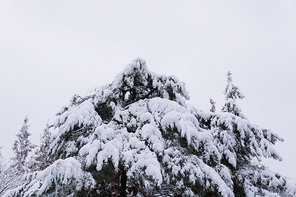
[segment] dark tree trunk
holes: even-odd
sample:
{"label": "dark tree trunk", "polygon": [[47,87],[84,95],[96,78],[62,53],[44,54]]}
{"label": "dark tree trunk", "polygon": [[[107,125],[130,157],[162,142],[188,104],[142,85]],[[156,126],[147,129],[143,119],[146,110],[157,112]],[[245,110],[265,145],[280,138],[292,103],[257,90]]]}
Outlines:
{"label": "dark tree trunk", "polygon": [[118,172],[116,172],[114,173],[113,178],[111,190],[111,196],[114,197],[126,197],[126,191],[127,175],[123,165],[121,164],[119,164],[118,168]]}
{"label": "dark tree trunk", "polygon": [[113,179],[111,189],[111,196],[114,197],[120,197],[119,188],[120,171],[120,170],[117,171],[119,172],[115,172],[113,176]]}
{"label": "dark tree trunk", "polygon": [[120,191],[120,196],[122,197],[126,197],[126,189],[127,179],[127,175],[123,165],[120,166],[121,170],[120,168],[121,174],[121,178],[120,176],[121,180]]}

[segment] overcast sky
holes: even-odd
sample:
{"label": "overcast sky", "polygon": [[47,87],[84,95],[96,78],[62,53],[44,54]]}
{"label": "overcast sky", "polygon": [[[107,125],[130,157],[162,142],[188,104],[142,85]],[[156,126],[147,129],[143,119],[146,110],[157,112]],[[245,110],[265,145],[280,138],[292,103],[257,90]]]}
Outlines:
{"label": "overcast sky", "polygon": [[199,109],[209,111],[210,106],[209,98],[213,98],[217,103],[217,110],[221,110],[224,100],[223,90],[226,84],[226,73],[229,69],[233,74],[233,81],[245,95],[245,99],[238,102],[248,119],[260,126],[270,129],[285,139],[283,143],[279,142],[275,147],[283,158],[282,162],[267,160],[267,164],[272,169],[290,177],[296,178],[296,129],[295,78],[296,64],[296,1],[292,0],[208,1],[164,1],[143,0],[127,1],[78,1],[74,0],[68,1],[26,1],[0,0],[0,134],[0,145],[4,156],[8,158],[13,156],[12,147],[17,134],[22,126],[24,117],[28,114],[32,142],[38,144],[40,136],[49,118],[49,123],[54,123],[56,114],[62,106],[67,105],[74,94],[84,95],[87,90],[111,82],[119,72],[136,57],[142,57],[147,61],[148,69],[159,74],[174,75],[184,82],[191,97],[190,103]]}

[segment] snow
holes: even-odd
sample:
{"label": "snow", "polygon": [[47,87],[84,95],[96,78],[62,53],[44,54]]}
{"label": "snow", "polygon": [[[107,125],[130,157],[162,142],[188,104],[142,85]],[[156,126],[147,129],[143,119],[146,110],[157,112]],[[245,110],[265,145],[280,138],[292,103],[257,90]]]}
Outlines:
{"label": "snow", "polygon": [[[147,176],[151,176],[160,185],[162,181],[162,177],[160,171],[160,167],[156,157],[155,153],[146,148],[144,141],[140,140],[139,135],[144,139],[151,142],[155,150],[162,151],[162,143],[159,142],[154,144],[153,142],[157,142],[161,136],[159,131],[155,130],[149,130],[154,137],[141,135],[142,131],[134,133],[128,133],[126,129],[122,129],[115,131],[117,129],[116,125],[108,125],[112,128],[107,127],[107,125],[103,125],[99,126],[93,134],[97,136],[96,139],[90,142],[82,147],[79,153],[82,156],[86,156],[87,160],[87,167],[95,161],[96,161],[97,169],[99,171],[101,170],[104,163],[111,159],[113,164],[116,169],[120,161],[124,162],[130,169],[127,174],[128,176],[132,176],[135,171],[139,171],[144,168],[146,168],[145,173]],[[142,129],[146,130],[154,127],[145,125]],[[128,113],[123,113],[126,114],[128,117]]]}
{"label": "snow", "polygon": [[71,108],[60,115],[54,124],[55,128],[59,127],[59,132],[62,133],[72,130],[73,130],[76,125],[79,127],[84,126],[89,126],[91,125],[96,127],[97,126],[102,122],[101,118],[98,115],[94,108],[93,104],[88,100],[85,101],[79,105]]}
{"label": "snow", "polygon": [[[82,183],[77,181],[84,179],[82,178],[84,178],[85,171],[84,173],[81,168],[81,164],[75,159],[71,157],[64,160],[58,160],[55,162],[50,166],[43,171],[39,172],[36,176],[36,179],[41,181],[43,183],[37,194],[37,195],[41,195],[48,187],[51,183],[53,181],[57,181],[61,184],[65,184],[66,185],[71,184],[72,180],[76,182],[76,190],[80,190],[82,186]],[[90,174],[88,173],[87,172],[87,176],[89,176],[90,180],[89,184],[91,185],[95,183]]]}
{"label": "snow", "polygon": [[[84,97],[74,96],[69,106],[65,107],[58,113],[58,117],[54,125],[58,133],[51,145],[50,155],[57,160],[45,170],[28,175],[24,185],[11,193],[25,188],[25,195],[29,196],[35,194],[40,195],[49,189],[51,182],[58,184],[73,186],[75,190],[79,190],[84,186],[93,187],[96,181],[87,170],[94,166],[97,171],[101,172],[105,164],[114,166],[115,172],[119,172],[122,165],[126,172],[128,183],[135,187],[144,186],[146,190],[150,190],[174,183],[173,191],[183,191],[182,195],[195,196],[194,187],[201,187],[202,191],[217,191],[223,197],[234,197],[234,181],[241,181],[247,196],[256,196],[260,195],[277,196],[274,192],[280,187],[286,187],[289,196],[296,194],[295,187],[286,183],[284,178],[269,170],[260,164],[252,161],[256,158],[259,162],[262,157],[270,157],[281,161],[280,156],[272,146],[277,141],[284,141],[279,136],[250,122],[241,112],[234,99],[244,97],[236,86],[232,84],[231,74],[228,74],[228,85],[225,91],[227,101],[222,113],[209,113],[200,111],[184,102],[189,99],[189,95],[185,88],[185,84],[179,81],[177,77],[158,75],[148,70],[145,60],[137,58],[120,73],[116,77],[112,84],[93,89]],[[102,102],[109,105],[113,116],[110,120],[102,120],[95,107]],[[258,181],[265,185],[269,190],[261,189],[256,185]],[[136,96],[132,98],[132,91],[137,92]]]}
{"label": "snow", "polygon": [[86,188],[95,186],[95,181],[92,177],[90,173],[84,172],[81,168],[81,164],[74,158],[70,157],[64,160],[61,159],[56,161],[51,165],[42,171],[38,171],[34,173],[26,175],[25,181],[33,180],[29,184],[25,186],[26,187],[21,186],[16,189],[5,194],[4,196],[9,196],[14,193],[18,190],[24,190],[23,194],[22,196],[26,197],[35,195],[42,196],[44,192],[50,189],[50,186],[54,183],[60,185],[72,185],[76,190],[80,190],[84,185]]}
{"label": "snow", "polygon": [[151,145],[154,152],[157,153],[162,152],[164,149],[164,145],[163,147],[164,142],[163,142],[161,133],[158,128],[154,125],[150,124],[145,124],[141,130],[139,130],[139,134],[141,135],[142,139],[146,141]]}

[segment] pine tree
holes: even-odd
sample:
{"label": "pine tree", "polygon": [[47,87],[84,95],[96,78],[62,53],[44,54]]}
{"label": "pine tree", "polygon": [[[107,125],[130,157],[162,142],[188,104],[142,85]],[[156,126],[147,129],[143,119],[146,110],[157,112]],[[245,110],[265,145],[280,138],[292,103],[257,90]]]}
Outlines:
{"label": "pine tree", "polygon": [[240,91],[238,87],[232,84],[231,72],[227,72],[227,85],[224,92],[226,98],[226,102],[222,110],[226,114],[221,114],[202,121],[207,122],[213,133],[214,141],[215,145],[221,154],[221,166],[225,167],[230,171],[229,181],[232,182],[231,186],[235,196],[277,196],[276,193],[282,196],[294,196],[296,191],[294,185],[289,192],[284,191],[291,186],[287,185],[287,180],[279,174],[271,171],[268,169],[260,162],[262,157],[269,158],[273,158],[280,161],[282,160],[281,156],[276,152],[272,146],[277,140],[284,141],[279,136],[267,129],[258,126],[248,121],[248,119],[240,112],[242,111],[238,106],[234,100],[238,98],[243,99],[244,95]]}
{"label": "pine tree", "polygon": [[29,136],[33,135],[27,131],[29,126],[28,123],[28,119],[27,115],[24,119],[24,122],[22,127],[19,133],[17,135],[16,133],[17,139],[18,140],[15,140],[13,148],[12,148],[15,154],[14,160],[14,164],[19,172],[24,173],[27,171],[27,165],[26,160],[28,155],[32,150],[32,149],[36,147],[36,145],[32,144],[29,139]]}
{"label": "pine tree", "polygon": [[227,85],[224,91],[225,99],[226,100],[225,104],[222,109],[223,112],[228,112],[233,114],[242,118],[247,118],[240,112],[242,111],[235,101],[235,99],[244,99],[245,97],[241,92],[239,88],[232,83],[232,74],[229,70],[227,73]]}
{"label": "pine tree", "polygon": [[[260,127],[230,110],[220,113],[208,113],[197,110],[193,107],[185,104],[189,97],[184,84],[175,77],[158,75],[148,70],[145,61],[141,59],[136,59],[121,72],[110,85],[106,85],[89,92],[83,97],[76,95],[72,98],[69,105],[61,109],[54,126],[58,131],[51,144],[49,155],[54,162],[42,171],[29,173],[20,187],[9,192],[5,196],[92,196],[198,196],[202,197],[213,196],[233,197],[238,196],[296,196],[296,187],[290,184],[286,178],[277,173],[272,172],[259,162],[262,157],[271,158],[282,160],[279,155],[272,147],[278,141],[283,141],[280,137],[268,130]],[[227,102],[242,96],[232,83],[230,73],[226,92]],[[232,107],[224,109],[237,109]]]}
{"label": "pine tree", "polygon": [[47,123],[42,135],[41,136],[40,141],[40,145],[38,149],[36,150],[34,155],[33,155],[29,164],[29,167],[30,171],[39,171],[43,170],[47,167],[52,163],[49,158],[48,155],[49,150],[51,141],[51,136],[50,127],[48,123]]}

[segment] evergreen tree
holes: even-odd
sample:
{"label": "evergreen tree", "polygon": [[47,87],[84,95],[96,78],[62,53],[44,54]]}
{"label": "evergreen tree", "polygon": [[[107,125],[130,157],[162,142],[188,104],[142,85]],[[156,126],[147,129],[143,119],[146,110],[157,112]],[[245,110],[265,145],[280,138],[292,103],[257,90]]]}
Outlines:
{"label": "evergreen tree", "polygon": [[19,172],[24,173],[27,171],[27,165],[26,160],[28,155],[32,150],[32,149],[36,147],[36,145],[34,145],[30,142],[29,137],[30,135],[31,137],[31,133],[28,132],[28,126],[29,128],[27,115],[24,119],[24,122],[22,127],[19,133],[17,135],[16,133],[17,139],[18,140],[15,140],[13,148],[12,148],[15,154],[14,160],[14,164]]}
{"label": "evergreen tree", "polygon": [[223,112],[228,112],[233,114],[242,118],[247,118],[240,112],[242,111],[238,105],[236,103],[235,99],[242,99],[246,97],[241,93],[241,92],[239,88],[232,83],[232,74],[229,70],[227,73],[227,85],[224,91],[225,99],[226,100],[225,104],[222,109]]}
{"label": "evergreen tree", "polygon": [[21,174],[14,166],[11,166],[11,163],[6,161],[1,152],[1,148],[3,147],[0,147],[0,196],[2,196],[5,192],[18,186],[20,182]]}
{"label": "evergreen tree", "polygon": [[40,145],[38,149],[36,150],[34,155],[33,155],[29,164],[29,169],[32,171],[38,171],[43,170],[47,167],[52,163],[49,158],[48,155],[49,150],[51,141],[51,136],[50,127],[48,123],[47,123],[42,135],[41,136],[40,141]]}
{"label": "evergreen tree", "polygon": [[[281,158],[272,147],[278,141],[283,141],[279,136],[250,122],[233,111],[229,110],[221,113],[205,113],[185,104],[189,97],[184,84],[175,77],[159,75],[149,71],[144,60],[136,59],[119,74],[111,84],[93,90],[82,97],[75,95],[68,106],[62,108],[54,125],[58,132],[53,138],[49,152],[49,156],[54,162],[42,171],[29,173],[21,186],[9,192],[4,196],[90,196],[94,197],[101,196],[217,196],[229,197],[240,196],[296,196],[296,187],[278,173],[274,173],[257,161],[262,157],[270,157],[281,161]],[[226,92],[227,102],[242,96],[236,87],[232,85],[230,73]]]}

